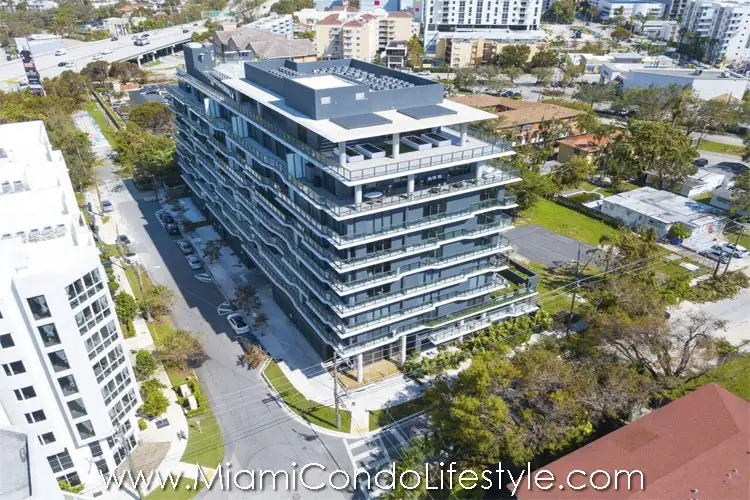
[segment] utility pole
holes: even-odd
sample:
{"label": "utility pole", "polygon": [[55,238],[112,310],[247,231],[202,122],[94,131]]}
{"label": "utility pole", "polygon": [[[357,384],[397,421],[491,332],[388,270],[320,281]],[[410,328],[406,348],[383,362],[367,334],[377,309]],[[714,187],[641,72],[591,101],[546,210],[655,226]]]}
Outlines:
{"label": "utility pole", "polygon": [[577,296],[578,289],[580,285],[579,274],[580,258],[581,246],[579,242],[577,253],[576,266],[574,274],[575,281],[575,285],[572,297],[569,315],[567,320],[566,329],[566,336],[570,331],[571,325],[574,308]]}
{"label": "utility pole", "polygon": [[[130,447],[128,442],[125,438],[122,425],[117,425],[117,431],[118,437],[122,445],[127,457],[128,461],[129,471],[130,469],[131,481],[135,474],[135,470],[131,452]],[[132,484],[135,491],[138,496],[139,500],[143,500],[142,494],[138,487],[138,485],[133,482]]]}
{"label": "utility pole", "polygon": [[[737,234],[734,244],[735,250],[744,231],[744,227],[745,226],[740,223],[738,223],[740,227],[740,228]],[[727,262],[725,268],[724,273],[725,275],[728,271],[731,261],[734,254],[734,251],[732,251],[729,256],[729,258]]]}
{"label": "utility pole", "polygon": [[337,361],[337,357],[334,352],[333,363],[333,375],[334,373],[333,382],[333,389],[335,406],[336,418],[336,425],[339,430],[341,428],[341,424],[340,405],[338,391],[338,382]]}

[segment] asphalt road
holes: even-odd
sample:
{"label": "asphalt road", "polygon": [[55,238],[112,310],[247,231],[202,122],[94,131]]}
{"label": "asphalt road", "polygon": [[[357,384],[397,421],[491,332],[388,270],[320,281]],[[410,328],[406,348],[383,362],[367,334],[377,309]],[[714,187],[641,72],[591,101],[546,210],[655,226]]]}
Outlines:
{"label": "asphalt road", "polygon": [[[324,465],[328,470],[343,469],[351,472],[351,464],[342,439],[320,434],[310,427],[295,420],[277,403],[256,372],[248,369],[237,362],[242,350],[233,338],[225,318],[216,309],[225,299],[214,284],[198,281],[194,276],[201,271],[192,271],[172,239],[158,222],[155,213],[160,207],[157,203],[145,200],[129,181],[123,188],[111,163],[106,162],[97,172],[102,199],[111,199],[124,227],[118,228],[119,232],[127,234],[133,242],[133,248],[155,282],[176,291],[172,319],[177,327],[201,333],[208,359],[197,371],[218,419],[225,443],[225,461],[231,463],[231,470],[294,470],[293,461],[300,467],[313,462]],[[285,491],[264,491],[254,493],[260,498],[345,498],[351,496],[351,492],[338,492],[328,489],[315,492],[299,488],[296,493]],[[201,493],[198,498],[217,499],[247,498],[248,493],[237,490],[223,491],[213,489]],[[309,483],[322,482],[327,475],[314,468],[306,476]]]}
{"label": "asphalt road", "polygon": [[[93,61],[93,56],[102,52],[106,49],[111,49],[113,53],[102,56],[102,60],[110,62],[134,59],[140,54],[146,54],[168,45],[185,41],[189,39],[193,32],[202,32],[206,30],[200,21],[196,27],[192,23],[146,32],[150,34],[150,45],[140,47],[134,45],[131,35],[121,36],[118,41],[105,40],[83,43],[74,47],[66,48],[67,54],[60,56],[56,56],[51,52],[34,56],[34,60],[42,78],[52,78],[67,70],[79,71],[89,63]],[[24,70],[20,58],[12,61],[0,63],[0,81],[17,80],[24,78]],[[60,61],[75,63],[73,68],[58,67]],[[183,27],[191,32],[186,34],[182,33]]]}
{"label": "asphalt road", "polygon": [[537,225],[528,225],[511,229],[505,235],[516,248],[518,253],[531,260],[549,267],[556,267],[577,258],[578,250],[580,245],[582,263],[588,259],[586,251],[594,247],[565,236],[547,230]]}

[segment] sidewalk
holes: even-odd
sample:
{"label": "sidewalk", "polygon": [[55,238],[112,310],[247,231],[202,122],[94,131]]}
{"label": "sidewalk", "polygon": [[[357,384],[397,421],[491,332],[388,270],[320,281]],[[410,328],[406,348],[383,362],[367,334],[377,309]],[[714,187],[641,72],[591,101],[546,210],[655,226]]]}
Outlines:
{"label": "sidewalk", "polygon": [[[136,351],[142,349],[152,350],[154,346],[153,338],[151,336],[145,320],[139,315],[133,321],[135,333],[134,337],[124,339],[124,345],[131,351]],[[114,264],[112,267],[114,271],[115,277],[120,286],[119,291],[125,292],[135,297],[132,289],[123,269]]]}
{"label": "sidewalk", "polygon": [[[307,399],[329,406],[333,405],[333,378],[324,365],[324,360],[320,357],[273,299],[272,287],[258,269],[248,270],[239,258],[229,247],[223,247],[219,258],[213,262],[203,261],[205,268],[227,299],[233,299],[238,285],[252,285],[262,301],[261,309],[268,317],[268,327],[258,333],[259,339],[265,349],[275,360],[286,377]],[[352,434],[357,435],[369,431],[369,410],[382,409],[418,397],[424,388],[400,374],[390,377],[386,381],[369,385],[359,389],[343,393],[342,399],[345,408],[352,411]],[[202,257],[206,242],[222,238],[211,225],[198,228],[193,234],[183,236],[195,247],[197,256]],[[180,202],[184,212],[175,212],[165,203],[164,208],[172,212],[176,217],[182,213],[191,213],[193,209],[191,200],[183,198]]]}

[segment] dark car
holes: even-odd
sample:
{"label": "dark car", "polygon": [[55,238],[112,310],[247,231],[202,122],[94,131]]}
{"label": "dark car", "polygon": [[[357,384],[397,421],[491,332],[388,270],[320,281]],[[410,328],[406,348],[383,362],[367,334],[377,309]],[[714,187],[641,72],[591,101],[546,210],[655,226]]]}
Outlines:
{"label": "dark car", "polygon": [[166,229],[169,235],[179,235],[180,233],[177,224],[173,223],[168,223],[164,225]]}
{"label": "dark car", "polygon": [[182,33],[189,33],[189,30],[188,29],[184,29],[183,28]]}
{"label": "dark car", "polygon": [[58,63],[58,67],[64,67],[66,66],[66,62],[62,61]]}
{"label": "dark car", "polygon": [[198,23],[194,23],[193,26],[198,26]]}
{"label": "dark car", "polygon": [[162,222],[165,224],[175,224],[175,220],[173,216],[171,214],[167,213],[165,214],[164,214],[162,218]]}
{"label": "dark car", "polygon": [[129,245],[131,242],[128,236],[124,235],[119,235],[118,238],[119,243],[120,243],[124,245]]}
{"label": "dark car", "polygon": [[113,37],[109,40],[112,41],[118,41],[119,39],[120,38],[116,36],[114,37]]}
{"label": "dark car", "polygon": [[708,165],[709,161],[708,159],[704,158],[699,158],[695,160],[694,160],[693,164],[698,167],[705,167]]}

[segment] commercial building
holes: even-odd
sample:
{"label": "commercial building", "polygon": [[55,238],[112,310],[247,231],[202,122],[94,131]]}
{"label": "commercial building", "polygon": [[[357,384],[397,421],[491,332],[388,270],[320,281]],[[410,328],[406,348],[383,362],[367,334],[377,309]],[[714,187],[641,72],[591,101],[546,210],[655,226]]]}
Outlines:
{"label": "commercial building", "polygon": [[79,210],[62,154],[52,149],[42,121],[0,125],[0,213],[5,215],[0,221],[0,398],[0,406],[11,425],[20,426],[37,442],[56,479],[74,485],[84,483],[92,495],[100,482],[99,471],[113,471],[125,458],[124,446],[135,446],[138,438],[136,411],[140,401],[128,355],[122,344],[122,336],[98,250]]}
{"label": "commercial building", "polygon": [[[517,492],[518,500],[615,499],[641,498],[662,499],[700,499],[704,498],[731,499],[747,498],[750,493],[750,478],[747,473],[748,447],[750,440],[750,403],[712,382],[642,417],[543,467],[545,474],[537,476],[538,471],[532,472],[531,477],[568,477],[574,487],[541,489],[542,485],[549,486],[548,482],[523,481]],[[598,486],[604,484],[608,476],[614,484],[616,468],[620,470],[619,489],[609,488],[605,497],[601,487],[577,488],[579,484],[588,485],[589,479]],[[579,476],[579,471],[588,473],[588,477]]]}
{"label": "commercial building", "polygon": [[679,22],[672,20],[646,20],[648,21],[638,23],[638,32],[652,40],[657,41],[664,41],[669,42],[674,41],[679,29]]}
{"label": "commercial building", "polygon": [[393,12],[389,13],[382,11],[378,13],[355,14],[349,13],[334,13],[317,23],[315,27],[315,44],[319,58],[333,59],[340,58],[354,58],[369,62],[374,61],[376,56],[385,50],[389,42],[397,41],[407,42],[418,29],[410,12]]}
{"label": "commercial building", "polygon": [[290,14],[283,15],[275,13],[269,15],[243,26],[246,28],[263,31],[288,38],[293,38],[294,30],[293,16]]}
{"label": "commercial building", "polygon": [[178,163],[197,203],[225,229],[227,241],[256,264],[273,284],[276,300],[324,360],[334,356],[364,381],[364,366],[383,360],[402,364],[409,354],[459,339],[504,318],[535,311],[536,275],[510,262],[504,254],[510,242],[501,235],[513,225],[506,211],[516,205],[504,189],[521,178],[503,160],[513,153],[508,143],[485,138],[467,125],[473,121],[493,119],[494,115],[443,99],[443,84],[353,59],[298,63],[278,60],[244,64],[242,79],[224,72],[224,65],[214,67],[210,48],[188,43],[184,48],[187,72],[178,74],[179,86],[170,88],[178,145]]}
{"label": "commercial building", "polygon": [[435,59],[444,62],[454,68],[479,65],[491,63],[496,54],[500,52],[505,45],[528,45],[531,50],[530,55],[532,56],[539,50],[547,46],[544,42],[546,35],[543,30],[522,31],[500,30],[475,30],[476,31],[441,32],[436,35],[435,48]]}
{"label": "commercial building", "polygon": [[729,65],[740,65],[750,58],[750,4],[743,2],[692,0],[687,3],[682,20],[682,26],[685,30],[709,41],[706,47],[706,57],[710,63],[720,62]]}
{"label": "commercial building", "polygon": [[[495,123],[495,130],[499,132],[513,142],[514,146],[539,143],[545,140],[556,139],[580,133],[575,118],[584,112],[582,111],[544,102],[534,102],[494,96],[485,94],[476,94],[451,98],[455,102],[494,113],[500,118]],[[550,129],[552,123],[555,123],[555,130]]]}
{"label": "commercial building", "polygon": [[523,31],[537,32],[540,28],[540,21],[542,13],[542,0],[463,0],[450,2],[445,0],[425,0],[423,8],[424,40],[425,53],[436,54],[440,38],[467,37],[472,32],[478,31],[483,32],[481,38],[493,40],[507,40],[521,36]]}
{"label": "commercial building", "polygon": [[382,64],[391,69],[402,69],[407,66],[408,58],[407,59],[408,53],[407,42],[403,41],[390,41],[381,55]]}
{"label": "commercial building", "polygon": [[600,75],[600,83],[608,84],[611,83],[623,83],[631,71],[636,70],[648,70],[652,69],[657,70],[677,68],[677,60],[662,55],[645,57],[638,54],[614,54],[610,56],[611,62],[607,62],[600,65],[598,71]]}
{"label": "commercial building", "polygon": [[724,217],[721,211],[710,206],[670,192],[647,187],[643,187],[638,189],[607,197],[601,200],[600,209],[602,213],[617,218],[633,229],[653,228],[661,239],[665,237],[670,227],[677,222],[686,226],[690,231],[692,236],[703,235],[713,233],[721,233],[724,225]]}
{"label": "commercial building", "polygon": [[243,26],[236,29],[218,31],[213,34],[213,45],[216,52],[224,61],[290,59],[297,61],[316,60],[316,50],[312,41],[304,39],[290,39],[285,36],[263,31],[250,27]]}
{"label": "commercial building", "polygon": [[636,15],[642,15],[649,18],[660,19],[663,15],[665,8],[665,3],[661,2],[641,0],[599,0],[598,4],[599,18],[604,21],[610,20],[616,16],[616,12],[620,9],[623,11],[622,15],[626,20]]}
{"label": "commercial building", "polygon": [[691,69],[676,69],[638,69],[629,71],[624,80],[624,88],[638,87],[646,88],[652,85],[659,87],[667,87],[671,85],[686,86],[690,88],[696,96],[704,100],[709,100],[720,96],[729,95],[733,97],[742,97],[747,87],[748,79],[740,74],[725,70]]}

